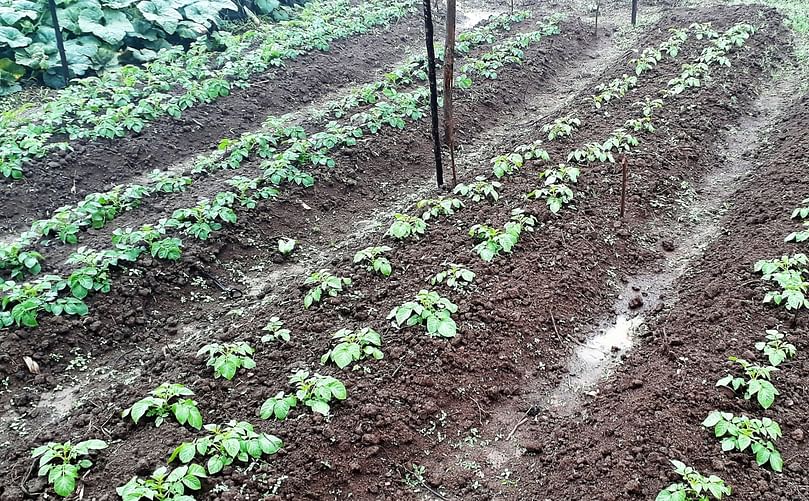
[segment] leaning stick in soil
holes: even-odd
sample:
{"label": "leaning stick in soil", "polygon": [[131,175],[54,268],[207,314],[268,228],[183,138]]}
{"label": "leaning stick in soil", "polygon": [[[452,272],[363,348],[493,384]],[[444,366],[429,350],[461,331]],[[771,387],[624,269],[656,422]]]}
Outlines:
{"label": "leaning stick in soil", "polygon": [[622,169],[622,190],[621,194],[620,217],[624,219],[625,211],[625,207],[627,187],[628,166],[628,162],[626,156],[622,155],[621,161]]}
{"label": "leaning stick in soil", "polygon": [[454,119],[453,96],[454,59],[456,30],[456,0],[447,0],[446,29],[446,37],[444,53],[443,79],[444,103],[443,109],[444,119],[444,135],[445,142],[449,149],[451,168],[453,179],[453,186],[457,184],[457,177],[454,153]]}

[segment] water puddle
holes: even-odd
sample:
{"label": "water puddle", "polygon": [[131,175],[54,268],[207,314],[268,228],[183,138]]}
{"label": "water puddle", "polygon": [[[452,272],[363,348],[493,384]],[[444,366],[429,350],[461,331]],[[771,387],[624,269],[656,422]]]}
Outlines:
{"label": "water puddle", "polygon": [[461,31],[467,30],[473,27],[479,23],[489,18],[489,17],[498,14],[494,11],[474,9],[465,10],[458,9],[458,13],[460,14],[459,19],[457,22],[457,29]]}

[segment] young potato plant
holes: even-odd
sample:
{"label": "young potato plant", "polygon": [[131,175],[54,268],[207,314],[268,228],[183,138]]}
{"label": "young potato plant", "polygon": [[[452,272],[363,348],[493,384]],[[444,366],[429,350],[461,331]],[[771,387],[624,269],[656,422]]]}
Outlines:
{"label": "young potato plant", "polygon": [[409,301],[397,307],[393,308],[387,317],[397,327],[401,327],[404,323],[408,326],[425,325],[429,336],[449,338],[454,337],[457,332],[457,326],[451,315],[457,312],[458,307],[448,299],[433,291],[420,290],[413,301]]}
{"label": "young potato plant", "polygon": [[36,448],[32,452],[32,458],[39,458],[39,464],[38,476],[47,476],[48,481],[53,487],[55,493],[62,497],[68,497],[75,491],[80,469],[87,469],[92,466],[92,462],[84,456],[90,456],[91,451],[104,449],[108,447],[107,443],[101,440],[91,439],[74,444],[70,442],[60,443],[51,442]]}
{"label": "young potato plant", "polygon": [[330,360],[333,362],[341,369],[345,368],[353,362],[368,358],[379,360],[383,358],[383,353],[379,348],[382,342],[380,334],[371,328],[365,327],[357,331],[353,331],[348,329],[341,329],[332,335],[332,339],[340,341],[336,345],[321,357],[321,364],[325,364]]}
{"label": "young potato plant", "polygon": [[261,340],[264,344],[273,341],[278,341],[289,342],[291,337],[291,332],[289,329],[283,328],[284,323],[276,316],[272,316],[269,321],[261,330],[269,333],[262,336]]}
{"label": "young potato plant", "polygon": [[203,424],[202,416],[195,401],[189,398],[180,398],[194,395],[193,391],[181,384],[171,383],[163,383],[150,392],[150,396],[145,397],[123,411],[122,418],[129,416],[137,424],[143,416],[155,418],[155,426],[159,427],[169,415],[173,415],[180,425],[186,424],[199,431]]}
{"label": "young potato plant", "polygon": [[514,152],[522,156],[525,161],[531,160],[542,161],[550,161],[550,155],[542,146],[542,140],[536,140],[530,144],[525,144],[515,147]]}
{"label": "young potato plant", "polygon": [[492,204],[500,198],[497,190],[501,188],[502,184],[496,181],[487,181],[484,176],[479,176],[475,178],[475,183],[467,184],[460,183],[454,188],[453,193],[468,197],[475,203],[479,202],[485,199],[489,199]]}
{"label": "young potato plant", "polygon": [[768,357],[768,361],[772,366],[777,367],[785,361],[794,357],[797,351],[794,345],[785,341],[785,336],[777,330],[766,330],[766,341],[756,342],[755,347],[757,350],[762,352]]}
{"label": "young potato plant", "polygon": [[9,276],[11,280],[18,280],[23,279],[28,275],[35,275],[41,273],[41,263],[44,258],[40,253],[32,250],[25,251],[21,245],[17,243],[6,245],[0,243],[0,270],[10,270]]}
{"label": "young potato plant", "polygon": [[802,206],[794,209],[791,215],[791,219],[809,219],[809,198],[802,200],[801,204]]}
{"label": "young potato plant", "polygon": [[761,260],[755,263],[754,271],[762,273],[764,280],[774,281],[781,287],[780,291],[769,291],[765,294],[764,303],[773,303],[777,305],[785,304],[786,310],[798,310],[802,308],[809,308],[809,281],[806,280],[809,276],[809,258],[804,254],[796,254],[773,260]]}
{"label": "young potato plant", "polygon": [[322,299],[324,294],[329,297],[335,297],[344,291],[344,286],[350,286],[353,281],[349,278],[332,275],[328,270],[324,269],[310,275],[303,284],[311,286],[304,298],[304,308],[307,309],[316,303],[319,303]]}
{"label": "young potato plant", "polygon": [[783,467],[783,461],[780,453],[776,448],[773,442],[782,436],[782,432],[778,423],[769,418],[753,419],[743,416],[735,416],[731,413],[712,411],[703,422],[703,426],[714,431],[715,436],[721,439],[722,451],[736,450],[743,452],[749,448],[755,456],[756,463],[760,466],[767,464],[776,472],[781,472]]}
{"label": "young potato plant", "polygon": [[643,73],[652,69],[663,59],[663,49],[650,47],[643,50],[638,58],[630,60],[630,65],[635,66],[635,73],[638,77]]}
{"label": "young potato plant", "polygon": [[523,231],[532,232],[537,219],[533,216],[526,213],[520,208],[512,210],[511,220],[506,223],[502,229],[479,224],[474,225],[469,232],[470,236],[480,241],[473,249],[484,261],[489,262],[502,253],[510,254],[513,248],[518,242]]}
{"label": "young potato plant", "polygon": [[332,400],[341,401],[347,399],[347,392],[343,383],[339,380],[333,377],[314,374],[311,378],[308,371],[299,370],[289,377],[289,381],[297,387],[295,395],[287,395],[282,391],[264,402],[259,411],[261,419],[265,420],[271,418],[281,421],[286,419],[291,409],[296,407],[300,401],[314,412],[328,417],[330,412]]}
{"label": "young potato plant", "polygon": [[277,242],[277,248],[280,254],[287,256],[291,254],[295,248],[296,244],[297,243],[295,239],[285,237],[281,237]]}
{"label": "young potato plant", "polygon": [[675,472],[682,477],[683,482],[678,482],[670,485],[658,494],[654,501],[708,501],[712,498],[720,501],[724,496],[731,496],[731,489],[720,477],[713,475],[706,477],[702,475],[694,469],[677,460],[670,460],[674,467]]}
{"label": "young potato plant", "polygon": [[194,497],[186,494],[186,489],[199,490],[202,486],[201,480],[208,477],[205,468],[197,464],[191,464],[178,467],[170,471],[165,467],[161,467],[154,471],[150,477],[143,479],[136,476],[124,485],[115,489],[123,501],[138,501],[142,500],[157,501],[193,501]]}
{"label": "young potato plant", "polygon": [[682,44],[688,39],[688,34],[686,30],[678,28],[670,28],[669,30],[672,34],[667,40],[661,43],[660,50],[664,53],[673,58],[678,57]]}
{"label": "young potato plant", "polygon": [[489,161],[493,164],[493,174],[499,179],[507,175],[510,175],[519,170],[524,164],[524,160],[523,156],[516,152],[511,154],[496,156]]}
{"label": "young potato plant", "polygon": [[445,284],[454,289],[459,290],[465,288],[473,282],[476,274],[463,265],[459,264],[450,263],[447,268],[430,278],[430,283],[433,285]]}
{"label": "young potato plant", "polygon": [[578,163],[590,162],[615,163],[615,159],[609,148],[606,148],[604,144],[600,143],[589,143],[581,148],[575,149],[568,154],[567,161],[569,162],[574,161]]}
{"label": "young potato plant", "polygon": [[729,374],[717,381],[716,386],[720,386],[731,388],[734,392],[738,392],[741,388],[745,390],[744,396],[745,400],[749,400],[755,395],[757,401],[762,408],[767,409],[771,407],[774,402],[776,396],[781,394],[770,381],[772,372],[779,370],[775,367],[771,366],[763,366],[751,363],[746,360],[734,357],[729,357],[729,360],[740,366],[744,372],[747,378],[741,377],[735,377]]}
{"label": "young potato plant", "polygon": [[686,89],[700,87],[703,80],[708,76],[709,72],[708,64],[699,62],[697,63],[686,63],[682,65],[681,72],[678,76],[672,79],[668,83],[668,89],[664,89],[660,92],[665,96],[676,96],[683,93]]}
{"label": "young potato plant", "polygon": [[386,235],[398,240],[403,240],[412,237],[417,238],[425,233],[427,226],[426,222],[422,218],[411,216],[406,214],[396,213],[394,216],[394,221],[386,233]]}
{"label": "young potato plant", "polygon": [[622,77],[614,79],[607,84],[601,84],[596,87],[596,94],[591,97],[596,109],[600,109],[605,104],[615,99],[622,98],[627,94],[629,90],[637,85],[637,76],[631,76],[624,74]]}
{"label": "young potato plant", "polygon": [[208,354],[207,366],[213,366],[215,378],[223,377],[228,380],[233,380],[239,368],[248,369],[253,369],[256,365],[253,359],[254,350],[250,345],[245,342],[236,342],[223,344],[215,343],[206,345],[197,352],[197,356]]}
{"label": "young potato plant", "polygon": [[392,250],[389,246],[372,246],[357,252],[353,259],[353,263],[367,263],[367,271],[377,273],[385,277],[391,276],[392,270],[392,266],[390,262],[383,254]]}
{"label": "young potato plant", "polygon": [[184,442],[174,450],[168,460],[169,464],[177,458],[184,464],[188,464],[196,458],[208,458],[206,465],[207,473],[211,475],[216,474],[236,461],[244,463],[259,459],[265,455],[275,455],[283,446],[282,440],[275,436],[264,433],[256,433],[249,422],[233,420],[225,425],[210,424],[203,426],[207,434],[190,442]]}
{"label": "young potato plant", "polygon": [[581,125],[581,120],[570,115],[565,116],[555,119],[552,124],[547,124],[542,127],[542,132],[548,134],[548,139],[552,141],[558,138],[570,137],[574,131]]}
{"label": "young potato plant", "polygon": [[654,126],[650,117],[644,117],[638,118],[629,119],[625,122],[624,127],[632,130],[636,132],[644,132],[653,133],[657,130]]}
{"label": "young potato plant", "polygon": [[569,166],[561,163],[556,169],[547,169],[540,174],[540,179],[544,180],[544,187],[533,190],[525,195],[525,199],[545,199],[549,209],[553,214],[557,214],[561,210],[563,206],[572,202],[574,195],[572,189],[565,183],[576,183],[581,170],[574,166]]}
{"label": "young potato plant", "polygon": [[416,209],[425,209],[421,216],[424,221],[427,221],[431,218],[437,218],[441,216],[451,215],[455,213],[455,211],[464,207],[464,205],[460,199],[442,196],[434,199],[424,199],[417,202]]}
{"label": "young potato plant", "polygon": [[634,103],[634,105],[642,108],[642,114],[644,118],[651,118],[655,111],[663,108],[664,104],[662,99],[657,98],[653,99],[647,96],[644,101],[639,101]]}

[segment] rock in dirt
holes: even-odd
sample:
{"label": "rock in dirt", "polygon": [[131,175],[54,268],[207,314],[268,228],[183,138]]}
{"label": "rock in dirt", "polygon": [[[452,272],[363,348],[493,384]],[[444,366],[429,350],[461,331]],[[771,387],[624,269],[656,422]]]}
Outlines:
{"label": "rock in dirt", "polygon": [[631,309],[637,309],[643,306],[644,302],[642,296],[640,295],[635,295],[629,302],[628,307]]}

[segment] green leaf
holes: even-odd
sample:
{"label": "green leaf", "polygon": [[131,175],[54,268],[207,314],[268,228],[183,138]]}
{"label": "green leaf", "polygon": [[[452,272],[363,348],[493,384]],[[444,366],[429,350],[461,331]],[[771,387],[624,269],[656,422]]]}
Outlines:
{"label": "green leaf", "polygon": [[218,455],[210,457],[207,463],[207,471],[209,475],[213,475],[219,472],[223,469],[225,465],[223,459]]}
{"label": "green leaf", "polygon": [[777,472],[782,472],[783,466],[783,460],[779,452],[774,450],[770,454],[769,461],[772,469]]}
{"label": "green leaf", "polygon": [[74,491],[76,487],[76,478],[68,474],[64,474],[57,477],[53,483],[54,492],[60,496],[67,497],[71,495]]}
{"label": "green leaf", "polygon": [[323,415],[328,416],[330,409],[329,404],[323,401],[319,400],[311,400],[306,403],[310,406],[312,411]]}
{"label": "green leaf", "polygon": [[182,463],[188,463],[193,460],[196,454],[196,448],[195,444],[191,442],[187,442],[182,444],[178,449],[177,456]]}
{"label": "green leaf", "polygon": [[235,457],[239,452],[241,447],[239,439],[228,439],[223,442],[223,447],[224,449],[230,457]]}
{"label": "green leaf", "polygon": [[134,28],[124,12],[108,9],[86,8],[81,11],[78,21],[78,24],[82,31],[91,33],[110,45],[115,46],[122,42],[128,32],[134,31]]}
{"label": "green leaf", "polygon": [[28,46],[32,41],[32,39],[26,36],[16,28],[9,26],[0,26],[0,44],[5,44],[12,48],[20,48]]}

